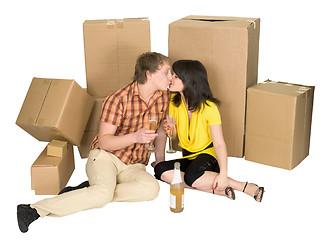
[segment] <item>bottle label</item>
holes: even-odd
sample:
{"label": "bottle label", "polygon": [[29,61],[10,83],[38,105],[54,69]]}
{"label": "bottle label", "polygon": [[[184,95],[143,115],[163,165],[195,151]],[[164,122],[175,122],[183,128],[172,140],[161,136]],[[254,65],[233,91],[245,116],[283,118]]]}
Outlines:
{"label": "bottle label", "polygon": [[[174,209],[176,208],[176,196],[170,193],[170,207]],[[184,193],[181,197],[182,202],[181,203],[181,207],[184,208]]]}
{"label": "bottle label", "polygon": [[172,194],[170,194],[170,207],[174,209],[176,208],[176,196]]}

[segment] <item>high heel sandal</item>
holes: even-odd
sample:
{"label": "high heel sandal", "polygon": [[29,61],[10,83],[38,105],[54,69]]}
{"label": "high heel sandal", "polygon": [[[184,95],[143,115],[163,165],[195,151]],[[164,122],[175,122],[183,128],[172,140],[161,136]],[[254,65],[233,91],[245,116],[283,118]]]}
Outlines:
{"label": "high heel sandal", "polygon": [[[225,190],[225,195],[229,198],[233,200],[235,200],[235,193],[232,187],[227,187]],[[231,196],[232,198],[229,197],[229,192],[231,192]]]}
{"label": "high heel sandal", "polygon": [[[259,185],[255,184],[258,188],[255,193],[253,197],[258,203],[257,198],[259,193],[261,190],[261,194],[260,197],[259,202],[261,202],[263,197],[264,191],[265,193],[264,187],[259,187],[257,186]],[[243,189],[243,192],[245,192],[245,190],[248,184],[248,183],[247,181]]]}
{"label": "high heel sandal", "polygon": [[[228,187],[225,189],[225,193],[226,197],[230,198],[231,200],[235,200],[235,193],[233,189],[234,188]],[[229,192],[231,192],[231,196],[232,198],[229,197]],[[214,190],[215,191],[214,189],[213,189],[213,194],[215,194]]]}

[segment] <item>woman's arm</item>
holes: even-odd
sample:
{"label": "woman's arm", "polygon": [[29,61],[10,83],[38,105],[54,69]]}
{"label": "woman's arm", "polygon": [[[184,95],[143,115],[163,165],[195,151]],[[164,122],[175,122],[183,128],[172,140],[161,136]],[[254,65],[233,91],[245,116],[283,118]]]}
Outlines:
{"label": "woman's arm", "polygon": [[228,177],[227,156],[227,150],[223,135],[222,128],[221,124],[217,125],[211,125],[209,126],[213,143],[214,148],[218,163],[220,168],[220,172],[218,176],[214,179],[213,185],[213,189],[221,190],[225,190],[228,185]]}

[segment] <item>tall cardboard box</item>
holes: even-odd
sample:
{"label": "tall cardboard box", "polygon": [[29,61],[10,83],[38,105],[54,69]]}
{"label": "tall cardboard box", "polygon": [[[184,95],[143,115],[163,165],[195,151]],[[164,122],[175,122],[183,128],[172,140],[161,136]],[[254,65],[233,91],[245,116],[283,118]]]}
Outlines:
{"label": "tall cardboard box", "polygon": [[65,140],[75,145],[79,145],[91,111],[93,106],[93,98],[77,84],[74,80],[56,79],[33,78],[27,94],[17,119],[16,124],[40,141]]}
{"label": "tall cardboard box", "polygon": [[280,82],[266,81],[264,83],[248,88],[247,101],[246,130],[245,155],[245,159],[259,163],[286,169],[293,169],[308,156],[309,152],[312,114],[314,90],[314,86],[305,86]]}
{"label": "tall cardboard box", "polygon": [[222,119],[223,132],[229,156],[238,157],[244,157],[244,151],[245,117],[246,93],[246,89],[250,86],[257,84],[259,41],[260,19],[256,18],[221,17],[201,16],[188,16],[169,24],[169,57],[173,62],[180,59],[189,59],[201,61],[206,67],[210,86],[214,96],[220,100],[220,111]]}
{"label": "tall cardboard box", "polygon": [[131,82],[134,74],[134,69],[137,58],[140,54],[151,50],[150,39],[150,23],[148,18],[133,18],[129,19],[90,20],[85,21],[83,25],[84,38],[85,58],[87,89],[88,93],[94,96],[105,96],[125,85]]}
{"label": "tall cardboard box", "polygon": [[103,102],[105,98],[103,97],[93,97],[94,101],[94,103],[93,108],[91,113],[83,136],[80,145],[78,148],[81,158],[85,158],[88,157],[90,150],[90,145],[95,137],[98,133],[99,132],[100,120]]}
{"label": "tall cardboard box", "polygon": [[32,165],[31,168],[31,189],[35,190],[35,194],[40,195],[56,195],[65,187],[73,172],[75,168],[74,160],[73,145],[68,143],[66,154],[62,157],[47,156],[47,146]]}

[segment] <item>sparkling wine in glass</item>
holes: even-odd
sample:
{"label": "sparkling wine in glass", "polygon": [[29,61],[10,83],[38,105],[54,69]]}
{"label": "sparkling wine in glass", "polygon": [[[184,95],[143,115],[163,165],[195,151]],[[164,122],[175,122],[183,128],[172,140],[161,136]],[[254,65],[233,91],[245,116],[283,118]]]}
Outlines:
{"label": "sparkling wine in glass", "polygon": [[173,149],[172,144],[172,139],[175,129],[174,119],[170,116],[168,114],[167,119],[167,120],[169,127],[168,131],[167,129],[167,134],[169,138],[169,149],[165,152],[169,153],[173,153],[177,152]]}
{"label": "sparkling wine in glass", "polygon": [[[157,127],[157,120],[155,119],[150,119],[148,123],[148,129],[151,130],[156,131]],[[150,145],[150,146],[147,147],[147,150],[152,152],[156,149],[155,148],[153,140]]]}

